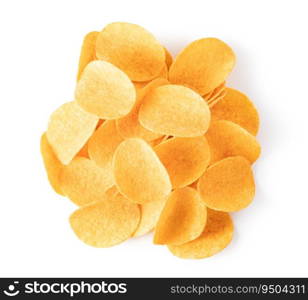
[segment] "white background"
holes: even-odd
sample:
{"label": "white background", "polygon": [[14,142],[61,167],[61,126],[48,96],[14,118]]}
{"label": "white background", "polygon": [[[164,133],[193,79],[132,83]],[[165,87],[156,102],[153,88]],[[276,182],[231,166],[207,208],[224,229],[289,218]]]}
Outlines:
{"label": "white background", "polygon": [[[308,276],[308,175],[308,98],[307,93],[308,71],[308,34],[307,1],[237,1],[233,0],[219,1],[165,1],[117,1],[0,1],[0,114],[1,151],[0,220],[0,276],[197,276],[204,277],[219,276]],[[74,210],[74,204],[52,192],[46,177],[39,151],[40,134],[45,130],[49,114],[63,103],[72,100],[80,48],[83,37],[88,31],[101,30],[108,22],[125,21],[140,24],[152,32],[175,54],[188,43],[200,37],[214,36],[223,39],[233,48],[237,55],[237,64],[227,84],[247,93],[259,109],[262,125],[258,136],[263,148],[262,157],[254,167],[257,186],[257,196],[250,207],[234,215],[236,230],[233,242],[226,250],[211,258],[202,260],[184,260],[174,257],[165,247],[151,245],[151,235],[130,241],[109,249],[96,249],[85,245],[76,238],[69,226],[68,217]]]}

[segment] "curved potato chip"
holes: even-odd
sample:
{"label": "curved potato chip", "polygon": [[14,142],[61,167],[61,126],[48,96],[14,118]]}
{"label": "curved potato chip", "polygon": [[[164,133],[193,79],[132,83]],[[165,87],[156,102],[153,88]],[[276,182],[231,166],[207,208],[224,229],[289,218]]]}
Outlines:
{"label": "curved potato chip", "polygon": [[173,58],[171,54],[168,50],[168,49],[164,47],[165,53],[165,61],[167,68],[168,69],[169,69],[173,62]]}
{"label": "curved potato chip", "polygon": [[140,219],[140,211],[138,205],[127,201],[122,195],[118,194],[116,196],[110,197],[103,200],[78,209],[70,217],[70,224],[77,237],[85,243],[95,247],[110,247],[120,243],[130,238],[138,226]]}
{"label": "curved potato chip", "polygon": [[151,141],[149,143],[151,147],[154,147],[162,143],[167,140],[168,140],[169,136],[165,135],[164,137],[164,135],[159,138]]}
{"label": "curved potato chip", "polygon": [[169,250],[176,256],[187,259],[199,259],[209,257],[219,252],[225,248],[231,241],[233,236],[233,231],[234,231],[232,219],[228,213],[221,212],[208,209],[207,212],[207,223],[203,232],[198,238],[185,244],[176,246],[172,245],[168,245]]}
{"label": "curved potato chip", "polygon": [[208,129],[210,121],[210,111],[207,104],[200,95],[199,95],[192,90],[183,86],[175,85],[164,85],[153,90],[145,96],[145,98],[141,105],[139,112],[139,120],[142,126],[152,131],[166,135],[171,135],[179,137],[191,137],[203,135]]}
{"label": "curved potato chip", "polygon": [[235,156],[226,158],[216,163],[207,169],[198,182],[198,190],[202,199],[208,207],[220,211],[231,212],[238,211],[248,206],[253,200],[255,193],[255,187],[253,175],[249,161],[241,156]]}
{"label": "curved potato chip", "polygon": [[129,114],[120,119],[116,120],[117,129],[120,134],[123,138],[139,137],[144,139],[147,141],[151,141],[158,138],[162,136],[162,134],[156,133],[148,130],[141,125],[138,119],[138,113],[141,105],[145,96],[154,89],[160,86],[165,85],[169,83],[166,79],[162,78],[157,78],[149,83],[138,92],[138,96],[134,107]]}
{"label": "curved potato chip", "polygon": [[207,140],[203,135],[199,137],[191,138],[172,138],[160,144],[154,148],[154,150],[165,167],[169,175],[173,188],[183,187],[192,183],[196,180],[203,174],[210,162],[210,149]]}
{"label": "curved potato chip", "polygon": [[147,81],[152,79],[159,74],[165,63],[165,53],[164,49],[157,39],[149,32],[142,27],[134,24],[119,22],[108,24],[99,34],[96,45],[96,54],[99,59],[107,61],[113,64],[122,70],[134,81]]}
{"label": "curved potato chip", "polygon": [[255,162],[258,158],[261,152],[261,148],[255,137],[247,131],[238,125],[232,122],[224,120],[220,120],[212,123],[206,135],[211,151],[211,164],[216,162],[224,158],[231,156],[242,156],[248,159],[251,163]]}
{"label": "curved potato chip", "polygon": [[205,226],[207,218],[207,209],[200,197],[197,191],[188,187],[178,189],[173,191],[168,198],[164,208],[160,216],[155,229],[154,240],[154,244],[160,244],[179,245],[195,239],[201,234]]}
{"label": "curved potato chip", "polygon": [[61,185],[63,191],[68,198],[78,206],[82,206],[90,203],[99,201],[103,200],[106,190],[111,187],[114,183],[113,177],[111,171],[107,172],[107,171],[97,166],[95,162],[89,159],[82,157],[77,157],[72,160],[70,164],[64,167],[60,175]]}
{"label": "curved potato chip", "polygon": [[256,136],[258,132],[259,126],[259,118],[258,113],[254,105],[246,95],[236,90],[231,88],[226,88],[227,92],[221,101],[213,106],[211,110],[213,120],[226,120],[231,121],[239,125],[248,131],[253,135]]}
{"label": "curved potato chip", "polygon": [[124,141],[120,144],[114,154],[113,163],[114,176],[116,185],[119,191],[129,199],[134,202],[141,204],[147,203],[148,202],[161,200],[169,194],[171,190],[171,183],[167,172],[152,148],[143,140],[135,138],[131,138]]}
{"label": "curved potato chip", "polygon": [[76,102],[68,102],[59,107],[50,117],[46,134],[49,144],[50,144],[59,160],[64,164],[68,164],[81,149],[94,131],[98,121],[97,117],[84,111]]}
{"label": "curved potato chip", "polygon": [[194,41],[190,44],[178,54],[170,68],[169,73],[169,79],[171,83],[179,84],[187,86],[195,90],[202,95],[210,92],[222,83],[226,78],[233,68],[235,63],[235,56],[231,48],[226,44],[220,40],[215,38],[205,38]]}
{"label": "curved potato chip", "polygon": [[104,61],[92,61],[85,68],[75,90],[75,97],[78,104],[86,111],[95,115],[96,115],[102,119],[114,119],[122,117],[130,112],[135,103],[136,97],[135,87],[126,74],[116,67],[109,63]]}
{"label": "curved potato chip", "polygon": [[220,85],[210,92],[203,96],[204,100],[205,100],[209,103],[218,97],[223,94],[226,89],[225,84],[225,82],[221,83]]}
{"label": "curved potato chip", "polygon": [[60,175],[63,166],[54,153],[47,139],[46,134],[45,132],[41,137],[40,148],[44,164],[48,179],[51,185],[55,192],[61,195],[64,195],[61,188]]}
{"label": "curved potato chip", "polygon": [[98,34],[99,33],[95,31],[87,34],[84,39],[83,42],[80,55],[79,62],[77,78],[77,80],[79,80],[83,71],[87,64],[96,59],[96,41]]}

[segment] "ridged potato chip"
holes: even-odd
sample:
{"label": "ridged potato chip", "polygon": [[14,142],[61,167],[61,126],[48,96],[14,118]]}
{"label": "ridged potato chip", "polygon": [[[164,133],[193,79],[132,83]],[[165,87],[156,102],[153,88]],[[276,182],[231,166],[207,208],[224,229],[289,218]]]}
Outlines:
{"label": "ridged potato chip", "polygon": [[210,111],[207,104],[202,97],[192,90],[186,87],[178,85],[165,85],[157,88],[148,93],[142,103],[139,112],[139,120],[142,126],[152,131],[166,135],[171,135],[179,137],[191,137],[203,135],[208,129],[210,122]]}
{"label": "ridged potato chip", "polygon": [[130,238],[138,226],[140,219],[140,211],[138,205],[128,201],[122,196],[122,195],[118,194],[116,196],[110,197],[103,200],[78,209],[70,217],[70,224],[77,237],[85,243],[95,247],[110,247],[118,244]]}
{"label": "ridged potato chip", "polygon": [[176,256],[181,258],[190,259],[199,259],[208,257],[212,256],[216,254],[222,250],[231,242],[233,235],[233,231],[234,231],[232,219],[228,213],[221,212],[208,209],[207,212],[207,223],[203,232],[198,238],[194,240],[184,244],[176,246],[174,245],[168,245],[169,250]]}
{"label": "ridged potato chip", "polygon": [[249,161],[243,157],[239,156],[235,156],[226,158],[216,163],[207,169],[198,182],[198,190],[202,199],[208,207],[219,211],[230,212],[238,211],[248,206],[253,200],[255,193],[255,185],[253,175]]}
{"label": "ridged potato chip", "polygon": [[77,78],[77,80],[79,80],[83,71],[87,64],[94,60],[96,60],[96,41],[98,34],[98,32],[94,31],[87,34],[84,39],[83,42],[80,55],[79,62]]}
{"label": "ridged potato chip", "polygon": [[68,102],[59,107],[50,117],[46,134],[48,141],[57,157],[63,164],[67,165],[81,149],[94,131],[98,121],[98,117],[95,116],[86,112],[75,102]]}
{"label": "ridged potato chip", "polygon": [[60,176],[61,186],[62,190],[67,197],[78,206],[83,206],[90,203],[100,201],[104,199],[105,194],[106,190],[114,185],[113,175],[111,171],[107,172],[107,171],[97,166],[95,162],[89,159],[82,157],[75,157],[71,162],[71,163],[63,168]]}
{"label": "ridged potato chip", "polygon": [[96,46],[96,54],[99,59],[107,61],[113,64],[122,70],[134,81],[147,81],[156,77],[165,65],[165,51],[163,47],[153,35],[142,27],[134,24],[119,22],[108,24],[100,33],[99,33]]}
{"label": "ridged potato chip", "polygon": [[208,93],[224,82],[227,77],[233,68],[235,63],[235,56],[231,48],[226,44],[220,40],[215,38],[205,38],[194,41],[190,44],[178,54],[170,68],[169,73],[169,79],[171,83],[184,85],[193,89],[202,95]]}
{"label": "ridged potato chip", "polygon": [[169,175],[173,188],[183,187],[192,183],[196,180],[203,174],[210,162],[210,149],[207,140],[203,135],[199,137],[189,138],[173,138],[161,143],[157,146],[154,149],[159,158],[165,167]]}
{"label": "ridged potato chip", "polygon": [[89,63],[85,68],[75,90],[75,97],[78,104],[86,111],[95,115],[96,115],[102,119],[116,119],[124,116],[128,114],[135,104],[136,96],[135,87],[126,74],[116,67],[109,63],[104,61],[97,61],[97,60]]}
{"label": "ridged potato chip", "polygon": [[195,239],[201,234],[205,226],[207,218],[207,209],[196,190],[187,187],[179,189],[173,191],[168,198],[164,208],[160,216],[155,229],[154,239],[154,243],[157,244],[180,245]]}
{"label": "ridged potato chip", "polygon": [[219,120],[212,123],[206,135],[211,151],[211,164],[229,156],[242,156],[248,159],[253,164],[258,158],[261,152],[261,148],[258,142],[254,136],[244,129],[238,125],[232,122],[224,120]]}
{"label": "ridged potato chip", "polygon": [[115,152],[113,159],[113,166],[115,183],[119,191],[129,199],[134,202],[141,204],[161,200],[169,194],[171,190],[171,185],[168,173],[151,147],[151,146],[141,139],[133,138],[124,141],[120,144]]}
{"label": "ridged potato chip", "polygon": [[248,131],[253,135],[256,136],[258,132],[259,128],[259,116],[257,111],[254,105],[246,95],[237,90],[230,88],[226,88],[226,94],[221,101],[213,106],[211,110],[213,120],[226,120],[231,121],[239,125]]}

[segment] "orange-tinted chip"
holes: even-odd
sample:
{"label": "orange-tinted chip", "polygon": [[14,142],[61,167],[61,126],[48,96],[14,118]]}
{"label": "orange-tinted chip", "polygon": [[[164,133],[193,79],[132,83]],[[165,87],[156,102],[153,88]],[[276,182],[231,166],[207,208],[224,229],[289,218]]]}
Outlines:
{"label": "orange-tinted chip", "polygon": [[220,120],[212,123],[206,135],[211,151],[211,163],[216,162],[226,157],[231,156],[242,156],[248,159],[252,163],[256,161],[260,154],[261,148],[255,137],[247,131],[238,125],[232,122],[224,120]]}
{"label": "orange-tinted chip", "polygon": [[51,116],[49,120],[48,127],[46,135],[49,142],[59,160],[64,164],[68,164],[85,144],[95,129],[98,119],[97,117],[84,111],[76,102],[69,102],[58,108]]}
{"label": "orange-tinted chip", "polygon": [[199,95],[192,90],[183,86],[175,85],[164,85],[153,90],[145,96],[139,111],[139,120],[142,125],[149,130],[166,135],[171,135],[181,137],[188,137],[201,136],[207,131],[210,121],[210,112],[207,104],[200,95]]}
{"label": "orange-tinted chip", "polygon": [[213,120],[228,120],[233,122],[239,125],[248,131],[253,135],[257,134],[259,127],[259,118],[258,113],[254,105],[247,96],[240,92],[234,89],[227,88],[227,92],[221,101],[213,106],[211,110]]}
{"label": "orange-tinted chip", "polygon": [[255,187],[253,175],[249,161],[241,156],[235,156],[226,158],[216,163],[207,169],[198,182],[198,190],[202,199],[208,207],[216,210],[228,212],[238,211],[248,206],[253,200],[255,192]]}
{"label": "orange-tinted chip", "polygon": [[164,47],[165,53],[165,62],[168,69],[169,69],[173,62],[173,58],[171,54],[168,50],[168,49]]}
{"label": "orange-tinted chip", "polygon": [[162,244],[179,245],[195,239],[201,234],[205,226],[207,218],[207,209],[196,190],[186,187],[185,188],[174,190],[170,195],[161,214],[155,230],[154,241],[155,244]]}
{"label": "orange-tinted chip", "polygon": [[210,92],[222,83],[226,78],[233,68],[235,63],[235,56],[231,48],[223,42],[215,38],[204,38],[193,42],[180,52],[171,66],[169,72],[169,79],[171,83],[180,84],[185,85],[195,90],[202,95]]}
{"label": "orange-tinted chip", "polygon": [[102,201],[94,203],[76,210],[70,217],[70,223],[73,230],[80,240],[81,240],[87,244],[96,247],[109,247],[120,243],[128,239],[135,232],[140,220],[140,211],[138,205],[128,201],[121,195],[117,194],[118,195],[106,198]]}
{"label": "orange-tinted chip", "polygon": [[232,240],[233,234],[234,229],[232,220],[228,213],[221,212],[208,209],[207,212],[207,223],[203,232],[198,238],[190,242],[177,246],[172,245],[168,245],[169,250],[176,256],[187,259],[199,259],[209,257],[219,252],[225,248]]}
{"label": "orange-tinted chip", "polygon": [[83,109],[103,119],[114,119],[122,117],[130,112],[135,103],[136,97],[135,87],[126,74],[116,67],[109,63],[104,61],[93,61],[88,64],[84,70],[76,88],[75,95],[76,100]]}
{"label": "orange-tinted chip", "polygon": [[170,178],[173,188],[183,187],[190,184],[199,178],[205,171],[210,161],[210,151],[208,143],[204,135],[199,137],[191,138],[172,138],[158,145],[154,149],[159,158],[166,168]]}
{"label": "orange-tinted chip", "polygon": [[213,101],[213,100],[219,97],[224,93],[226,89],[225,84],[225,82],[223,82],[217,87],[213,90],[202,97],[209,103]]}
{"label": "orange-tinted chip", "polygon": [[143,140],[135,138],[131,138],[124,141],[120,144],[115,152],[113,160],[114,177],[115,179],[116,185],[120,192],[133,202],[143,204],[149,202],[161,200],[169,194],[171,190],[171,183],[167,172],[152,148]]}
{"label": "orange-tinted chip", "polygon": [[77,156],[82,157],[89,158],[88,147],[88,143],[87,141],[85,145],[84,143],[84,145],[76,155]]}
{"label": "orange-tinted chip", "polygon": [[162,69],[165,63],[165,50],[156,38],[149,32],[140,26],[133,24],[118,22],[107,25],[98,35],[96,47],[96,54],[99,59],[110,62],[122,70],[134,81],[147,81],[156,77]]}

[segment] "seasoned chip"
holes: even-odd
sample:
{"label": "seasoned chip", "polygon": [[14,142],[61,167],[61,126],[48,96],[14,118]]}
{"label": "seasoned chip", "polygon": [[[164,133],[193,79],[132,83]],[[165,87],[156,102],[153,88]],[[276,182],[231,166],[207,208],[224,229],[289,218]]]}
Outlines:
{"label": "seasoned chip", "polygon": [[154,240],[154,244],[159,244],[180,245],[195,239],[201,234],[205,226],[207,218],[207,209],[196,190],[187,187],[179,189],[173,191],[168,198],[164,208],[161,214],[155,229]]}
{"label": "seasoned chip", "polygon": [[183,187],[192,183],[202,175],[206,169],[210,161],[210,151],[208,143],[204,135],[199,137],[189,138],[172,138],[160,144],[154,148],[156,153],[168,172],[173,188]]}
{"label": "seasoned chip", "polygon": [[96,46],[96,54],[99,59],[107,61],[113,64],[122,70],[134,81],[147,81],[156,77],[165,65],[165,51],[163,47],[155,37],[149,32],[140,26],[133,24],[117,22],[108,25],[99,33]]}
{"label": "seasoned chip", "polygon": [[82,206],[88,204],[92,202],[101,201],[104,197],[106,190],[111,187],[114,183],[113,177],[111,171],[107,172],[107,171],[97,166],[95,162],[89,159],[82,157],[75,157],[71,162],[71,163],[63,168],[60,177],[62,190],[69,199],[77,205]]}
{"label": "seasoned chip", "polygon": [[207,169],[198,182],[198,190],[202,199],[208,207],[220,211],[231,212],[238,211],[248,206],[253,200],[255,193],[255,187],[253,175],[249,161],[241,156],[235,156],[226,158],[216,163]]}
{"label": "seasoned chip", "polygon": [[79,60],[79,65],[78,69],[77,80],[79,80],[83,71],[87,64],[96,59],[96,41],[98,34],[98,32],[94,31],[95,32],[91,32],[86,35],[83,41],[82,47]]}
{"label": "seasoned chip", "polygon": [[114,119],[122,117],[130,112],[135,103],[136,97],[135,87],[126,74],[116,67],[109,63],[104,61],[92,61],[86,66],[78,83],[76,88],[75,95],[76,100],[81,107],[86,111],[95,115],[103,119]]}
{"label": "seasoned chip", "polygon": [[142,103],[139,112],[139,120],[142,126],[143,126],[149,130],[166,135],[171,135],[179,137],[191,137],[203,135],[208,129],[210,121],[210,112],[207,104],[202,97],[190,89],[183,86],[175,85],[165,85],[157,88],[148,93]]}
{"label": "seasoned chip", "polygon": [[169,250],[176,256],[187,259],[199,259],[209,257],[219,252],[225,248],[231,241],[233,236],[233,223],[231,218],[228,213],[221,212],[208,209],[207,212],[207,222],[204,230],[202,234],[196,239],[187,243],[180,245],[176,246],[172,245],[168,245]]}
{"label": "seasoned chip", "polygon": [[231,48],[219,39],[213,38],[204,38],[193,42],[190,44],[178,54],[170,68],[169,73],[169,79],[171,83],[185,85],[195,90],[202,95],[204,95],[208,93],[224,82],[226,78],[233,68],[235,63],[235,56]]}
{"label": "seasoned chip", "polygon": [[169,69],[173,62],[173,58],[171,54],[168,50],[168,49],[164,47],[165,53],[165,61],[167,68],[168,69]]}
{"label": "seasoned chip", "polygon": [[255,162],[258,158],[261,152],[261,148],[255,137],[247,131],[238,125],[232,122],[224,120],[220,120],[212,123],[206,135],[211,151],[211,163],[216,162],[226,157],[231,156],[242,156],[248,159],[251,163]]}
{"label": "seasoned chip", "polygon": [[169,194],[171,190],[171,183],[167,172],[152,148],[143,139],[132,138],[124,141],[120,144],[114,154],[113,163],[114,176],[116,185],[120,192],[133,202],[143,204],[148,202],[161,200]]}
{"label": "seasoned chip", "polygon": [[78,209],[70,217],[70,224],[77,237],[85,243],[95,247],[109,247],[120,243],[130,238],[135,231],[140,221],[140,211],[138,205],[128,201],[121,195],[117,194],[116,196],[110,197],[103,200]]}
{"label": "seasoned chip", "polygon": [[257,134],[259,127],[259,118],[258,113],[254,105],[247,96],[240,92],[236,90],[231,88],[227,88],[227,92],[221,101],[213,106],[211,110],[213,120],[228,120],[233,122],[239,125],[248,131],[253,135]]}
{"label": "seasoned chip", "polygon": [[68,164],[81,149],[85,144],[95,129],[98,119],[97,117],[84,111],[76,102],[68,102],[59,107],[51,116],[49,120],[48,127],[46,135],[49,142],[59,160],[64,164]]}

